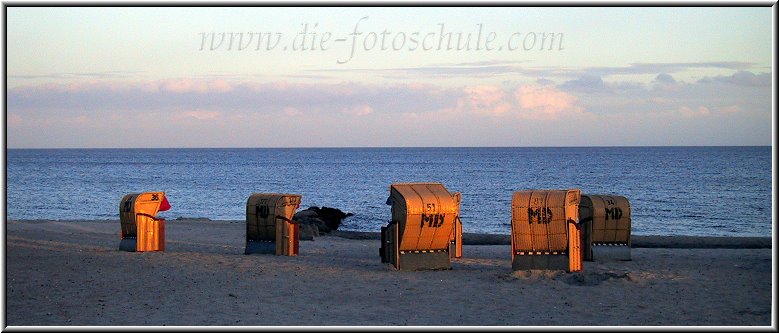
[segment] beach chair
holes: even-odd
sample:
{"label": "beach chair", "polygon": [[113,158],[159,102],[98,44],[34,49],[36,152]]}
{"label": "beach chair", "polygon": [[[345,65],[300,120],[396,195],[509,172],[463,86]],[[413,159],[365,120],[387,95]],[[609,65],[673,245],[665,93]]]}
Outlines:
{"label": "beach chair", "polygon": [[120,202],[119,209],[121,232],[120,236],[121,238],[119,249],[132,252],[161,251],[165,251],[165,219],[155,217],[158,212],[170,209],[170,205],[166,197],[164,192],[144,192],[142,193],[133,193],[125,195]]}
{"label": "beach chair", "polygon": [[579,208],[580,221],[583,226],[583,259],[589,261],[622,260],[631,260],[631,208],[628,199],[622,196],[583,194]]}
{"label": "beach chair", "polygon": [[581,236],[578,215],[581,192],[577,188],[568,190],[538,190],[518,191],[513,194],[512,203],[512,219],[511,223],[512,237],[512,267],[513,271],[520,270],[540,269],[547,270],[565,270],[569,272],[582,271]]}
{"label": "beach chair", "polygon": [[461,200],[460,192],[451,193],[440,183],[398,183],[390,185],[390,197],[388,201],[391,205],[392,220],[387,226],[381,228],[381,246],[379,250],[382,262],[389,263],[399,270],[451,269],[451,264],[450,258],[459,258],[462,254],[462,224],[459,217],[459,208]]}
{"label": "beach chair", "polygon": [[292,219],[301,202],[302,196],[297,194],[255,193],[248,198],[246,208],[246,241],[245,254],[262,253],[289,256],[295,256],[299,254],[299,245],[300,233],[299,224]]}

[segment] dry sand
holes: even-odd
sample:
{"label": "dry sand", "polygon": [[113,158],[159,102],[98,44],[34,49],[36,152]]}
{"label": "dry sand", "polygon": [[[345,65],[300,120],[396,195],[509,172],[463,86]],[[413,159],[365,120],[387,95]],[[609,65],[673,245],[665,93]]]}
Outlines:
{"label": "dry sand", "polygon": [[[631,262],[585,262],[583,273],[533,271],[511,272],[509,245],[479,245],[478,235],[466,235],[463,258],[453,260],[451,271],[397,271],[379,260],[379,241],[371,234],[340,232],[302,242],[300,256],[243,255],[245,224],[241,221],[208,221],[168,220],[166,230],[166,252],[131,253],[119,251],[119,221],[6,221],[5,258],[5,326],[53,325],[194,326],[204,325],[237,326],[337,325],[536,326],[653,326],[657,325],[704,326],[760,326],[774,331],[772,300],[772,252],[770,239],[757,240],[756,247],[714,239],[696,244],[720,244],[695,248],[634,247]],[[643,237],[643,241],[656,244],[673,244],[673,238]]]}

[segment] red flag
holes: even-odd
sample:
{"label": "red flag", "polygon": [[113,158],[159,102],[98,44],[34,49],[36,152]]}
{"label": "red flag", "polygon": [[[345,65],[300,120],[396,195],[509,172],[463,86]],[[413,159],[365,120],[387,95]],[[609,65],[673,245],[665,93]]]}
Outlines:
{"label": "red flag", "polygon": [[166,211],[170,209],[171,207],[166,196],[165,197],[164,195],[163,200],[160,206],[159,211]]}

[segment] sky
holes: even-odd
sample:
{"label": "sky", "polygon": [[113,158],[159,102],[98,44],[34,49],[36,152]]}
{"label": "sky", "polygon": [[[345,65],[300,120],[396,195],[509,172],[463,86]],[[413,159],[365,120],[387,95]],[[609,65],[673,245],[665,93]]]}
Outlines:
{"label": "sky", "polygon": [[6,148],[252,147],[600,146],[771,145],[773,129],[773,20],[771,7],[536,8],[532,7],[487,8],[342,8],[68,7],[36,8],[6,7]]}

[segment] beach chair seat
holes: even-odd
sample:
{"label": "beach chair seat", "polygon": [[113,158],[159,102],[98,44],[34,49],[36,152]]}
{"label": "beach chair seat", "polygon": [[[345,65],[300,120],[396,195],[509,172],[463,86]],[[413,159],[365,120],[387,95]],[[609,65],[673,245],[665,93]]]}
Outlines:
{"label": "beach chair seat", "polygon": [[451,258],[456,258],[462,256],[462,225],[459,215],[461,196],[459,192],[451,193],[440,183],[398,183],[390,185],[390,197],[388,201],[391,205],[392,219],[387,226],[381,228],[381,246],[379,250],[382,262],[390,263],[399,270],[451,269]]}
{"label": "beach chair seat", "polygon": [[300,225],[292,219],[301,202],[302,196],[297,194],[261,193],[254,193],[248,198],[246,208],[246,241],[245,254],[263,253],[290,256],[295,256],[299,254]]}
{"label": "beach chair seat", "polygon": [[577,189],[567,190],[536,190],[518,191],[513,194],[512,203],[511,239],[512,243],[512,270],[528,270],[532,269],[578,271],[582,270],[581,247],[581,235],[578,214],[581,191]]}
{"label": "beach chair seat", "polygon": [[631,260],[631,208],[628,199],[622,196],[608,195],[582,194],[579,210],[580,218],[583,228],[583,259],[589,261],[624,260]]}
{"label": "beach chair seat", "polygon": [[125,195],[120,202],[119,209],[121,231],[120,236],[121,238],[119,248],[121,250],[133,252],[160,251],[165,251],[165,219],[155,217],[159,212],[170,209],[170,205],[164,192],[144,192],[142,193],[133,193]]}

